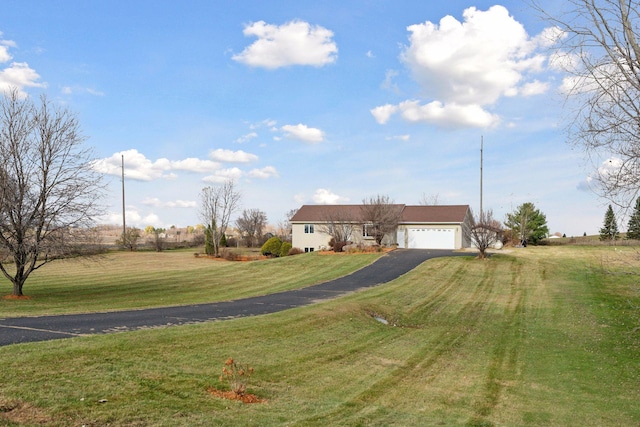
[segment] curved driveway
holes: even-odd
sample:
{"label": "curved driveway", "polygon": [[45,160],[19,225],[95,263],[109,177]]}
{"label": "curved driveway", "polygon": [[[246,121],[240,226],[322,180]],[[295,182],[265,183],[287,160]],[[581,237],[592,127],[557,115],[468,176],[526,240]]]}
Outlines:
{"label": "curved driveway", "polygon": [[437,257],[469,254],[438,250],[406,250],[400,249],[388,253],[369,265],[347,276],[300,289],[230,301],[182,306],[164,307],[138,310],[82,314],[13,318],[0,318],[0,346],[26,342],[41,341],[66,338],[91,334],[119,332],[151,327],[169,326],[266,314],[307,305],[361,289],[375,286],[395,279],[413,269],[426,260]]}

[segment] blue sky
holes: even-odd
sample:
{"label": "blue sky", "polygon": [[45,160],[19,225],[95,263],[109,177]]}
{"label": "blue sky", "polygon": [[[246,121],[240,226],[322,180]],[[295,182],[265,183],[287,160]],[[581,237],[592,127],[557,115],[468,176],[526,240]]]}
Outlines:
{"label": "blue sky", "polygon": [[548,25],[522,2],[452,1],[447,2],[350,0],[316,2],[280,1],[11,1],[0,0],[0,90],[12,84],[31,96],[45,91],[49,97],[76,112],[109,184],[108,210],[101,222],[121,224],[120,157],[125,156],[127,225],[164,227],[194,225],[202,221],[197,213],[201,188],[234,179],[242,195],[242,209],[263,209],[272,225],[283,220],[286,212],[303,204],[356,203],[376,194],[387,195],[397,203],[414,204],[437,195],[439,204],[467,204],[479,209],[480,141],[484,140],[484,208],[492,208],[498,220],[524,202],[533,202],[547,217],[550,231],[570,235],[595,234],[603,222],[606,204],[586,188],[591,170],[582,153],[565,144],[561,89],[564,77],[553,65],[547,44]]}

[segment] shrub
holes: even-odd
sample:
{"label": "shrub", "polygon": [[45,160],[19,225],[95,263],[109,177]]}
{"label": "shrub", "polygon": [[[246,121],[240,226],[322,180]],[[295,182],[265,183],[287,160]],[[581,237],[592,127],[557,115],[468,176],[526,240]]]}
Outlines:
{"label": "shrub", "polygon": [[282,241],[277,237],[272,237],[265,242],[261,249],[261,254],[267,256],[280,256],[280,249],[282,245]]}
{"label": "shrub", "polygon": [[239,363],[230,357],[226,361],[222,370],[222,374],[219,379],[224,382],[228,382],[231,391],[238,395],[243,395],[245,392],[249,377],[251,376],[254,370],[246,364]]}
{"label": "shrub", "polygon": [[288,242],[283,242],[280,249],[279,256],[282,257],[289,255],[289,252],[292,248],[292,244]]}
{"label": "shrub", "polygon": [[289,250],[288,255],[289,256],[296,255],[304,253],[305,252],[301,249],[296,247],[293,247]]}
{"label": "shrub", "polygon": [[221,257],[229,261],[237,261],[240,259],[240,255],[232,250],[229,250],[225,248],[221,252]]}
{"label": "shrub", "polygon": [[344,246],[345,246],[350,243],[349,242],[345,242],[343,241],[337,242],[334,237],[329,242],[329,247],[335,252],[342,252]]}

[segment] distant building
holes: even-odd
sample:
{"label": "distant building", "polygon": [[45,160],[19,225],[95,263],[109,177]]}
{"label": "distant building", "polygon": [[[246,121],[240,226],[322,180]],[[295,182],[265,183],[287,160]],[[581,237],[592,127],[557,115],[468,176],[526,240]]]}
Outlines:
{"label": "distant building", "polygon": [[[471,246],[469,239],[464,231],[471,226],[472,217],[469,205],[456,205],[412,206],[397,204],[392,207],[398,210],[399,220],[397,230],[385,236],[382,243],[388,245],[396,245],[400,248],[419,249],[459,249]],[[308,252],[328,248],[331,236],[323,232],[324,227],[328,222],[343,221],[352,225],[353,230],[350,240],[354,244],[375,244],[375,239],[367,233],[367,222],[361,220],[362,205],[303,205],[291,219],[292,229],[292,246]]]}

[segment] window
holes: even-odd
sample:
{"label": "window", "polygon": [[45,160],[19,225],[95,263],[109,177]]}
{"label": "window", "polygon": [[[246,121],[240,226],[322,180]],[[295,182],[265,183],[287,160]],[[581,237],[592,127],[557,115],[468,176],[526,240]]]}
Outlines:
{"label": "window", "polygon": [[314,224],[305,224],[304,229],[305,234],[313,234],[314,232]]}
{"label": "window", "polygon": [[363,224],[362,231],[362,236],[365,237],[369,237],[374,238],[375,236],[375,227],[371,224]]}
{"label": "window", "polygon": [[305,253],[312,252],[314,252],[314,248],[312,247],[305,247]]}

